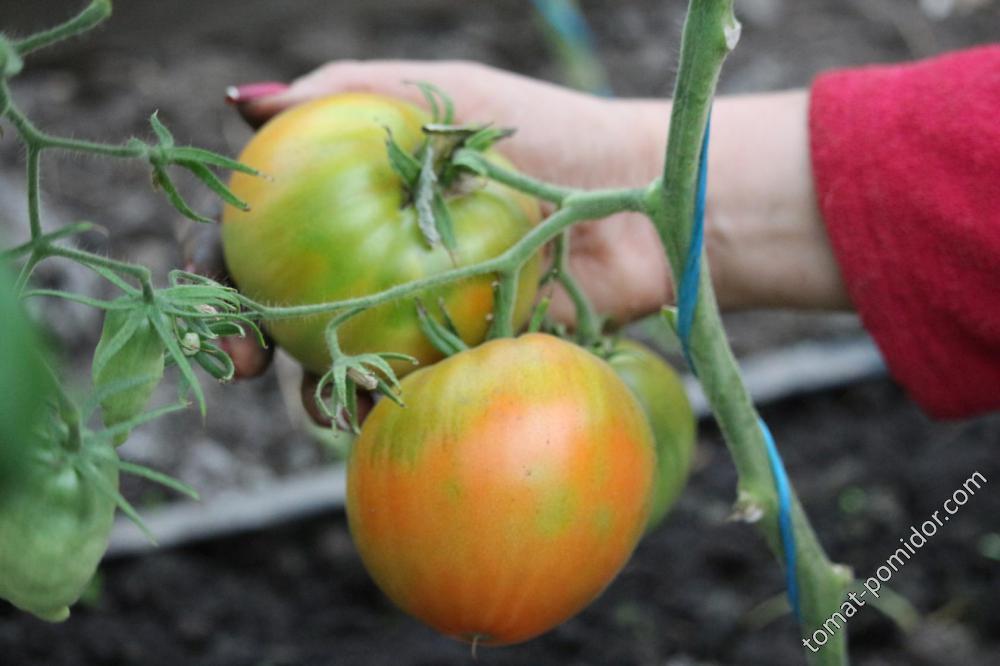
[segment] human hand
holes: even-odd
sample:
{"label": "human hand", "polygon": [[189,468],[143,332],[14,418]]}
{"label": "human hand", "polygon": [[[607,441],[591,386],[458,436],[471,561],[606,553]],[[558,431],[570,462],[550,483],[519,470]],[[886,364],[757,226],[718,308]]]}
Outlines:
{"label": "human hand", "polygon": [[[349,61],[328,64],[288,85],[276,83],[252,84],[228,89],[226,98],[254,128],[290,106],[340,92],[373,92],[424,103],[421,92],[406,81],[427,81],[452,96],[460,120],[517,128],[517,134],[497,146],[524,173],[555,184],[589,189],[644,186],[661,172],[670,104],[664,101],[599,98],[474,63],[463,62]],[[715,106],[709,164],[706,247],[718,301],[723,308],[774,307],[842,309],[850,306],[817,209],[811,177],[807,121],[808,93],[799,91],[717,99]],[[651,223],[640,214],[625,213],[572,228],[570,270],[599,313],[619,323],[653,312],[673,299],[670,272],[660,240]],[[239,373],[246,376],[267,365],[263,352],[241,343],[233,351]],[[554,294],[550,314],[558,321],[572,325],[574,310],[561,289]],[[319,417],[312,395],[316,377],[306,375],[302,394],[309,414]]]}

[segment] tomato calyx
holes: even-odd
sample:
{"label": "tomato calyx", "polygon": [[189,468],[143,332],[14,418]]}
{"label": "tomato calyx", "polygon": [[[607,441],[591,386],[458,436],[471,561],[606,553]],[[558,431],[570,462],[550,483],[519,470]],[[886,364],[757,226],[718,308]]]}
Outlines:
{"label": "tomato calyx", "polygon": [[469,348],[460,335],[454,322],[447,311],[443,299],[439,299],[437,303],[443,322],[439,322],[427,309],[418,298],[416,304],[420,327],[426,337],[436,349],[446,356],[451,356]]}
{"label": "tomato calyx", "polygon": [[[336,329],[354,316],[363,312],[364,308],[356,308],[334,317],[327,326],[325,334],[332,363],[330,369],[320,377],[316,385],[313,398],[320,412],[332,422],[352,431],[356,434],[361,433],[358,418],[357,393],[358,389],[380,393],[399,405],[404,406],[401,396],[400,382],[388,361],[404,361],[417,365],[419,361],[410,355],[392,352],[366,353],[351,355],[342,352]],[[331,387],[331,404],[327,404],[324,394]]]}
{"label": "tomato calyx", "polygon": [[456,159],[456,155],[460,149],[482,153],[504,138],[511,136],[515,130],[510,128],[497,128],[487,124],[454,124],[454,109],[450,98],[438,88],[423,82],[416,82],[428,103],[432,116],[432,122],[422,125],[424,140],[414,154],[404,150],[396,141],[391,132],[387,130],[386,146],[390,165],[401,180],[406,194],[401,207],[413,206],[417,211],[419,229],[429,247],[433,248],[440,244],[454,257],[457,246],[452,218],[445,203],[448,195],[462,191],[463,175],[480,171],[464,160]]}

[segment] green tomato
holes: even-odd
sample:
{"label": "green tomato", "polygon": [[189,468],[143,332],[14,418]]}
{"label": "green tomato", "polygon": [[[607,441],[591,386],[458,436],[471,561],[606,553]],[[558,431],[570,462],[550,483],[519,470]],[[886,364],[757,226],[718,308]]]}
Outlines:
{"label": "green tomato", "polygon": [[654,433],[657,455],[656,475],[652,508],[646,528],[647,532],[659,524],[683,490],[690,472],[696,435],[696,421],[680,377],[662,358],[640,343],[631,340],[619,339],[607,361],[639,399]]}
{"label": "green tomato", "polygon": [[[267,174],[264,178],[235,173],[230,184],[232,191],[250,205],[248,213],[227,205],[223,215],[222,236],[227,269],[240,290],[255,300],[271,305],[298,305],[359,297],[497,256],[526,234],[540,218],[539,207],[533,199],[492,181],[470,178],[444,195],[453,223],[457,247],[452,257],[441,245],[429,248],[418,226],[418,216],[400,177],[392,170],[386,148],[387,130],[403,150],[413,153],[424,139],[421,127],[431,121],[427,113],[404,101],[367,94],[344,94],[299,105],[275,117],[259,131],[242,153],[239,160]],[[422,334],[413,298],[391,302],[365,312],[338,328],[339,344],[346,354],[393,351],[409,354],[425,365],[437,361],[442,356]],[[430,306],[442,300],[463,340],[470,345],[481,343],[488,331],[493,304],[493,276],[486,275],[426,291],[419,296]],[[320,374],[328,369],[330,360],[324,333],[329,315],[269,322],[267,327],[276,341],[307,368]],[[540,274],[540,257],[534,257],[520,271],[514,324],[522,325],[529,317]],[[400,376],[414,367],[393,361],[393,367]],[[502,157],[491,153],[489,159],[504,163]]]}
{"label": "green tomato", "polygon": [[[101,338],[95,350],[93,380],[95,389],[110,392],[101,400],[102,418],[105,425],[109,427],[129,420],[141,414],[163,375],[164,369],[164,343],[143,310],[110,310],[106,314]],[[115,446],[124,443],[129,435],[123,433],[115,437]],[[134,382],[148,376],[148,381]]]}
{"label": "green tomato", "polygon": [[0,487],[0,597],[44,620],[55,622],[65,620],[69,615],[69,606],[76,602],[93,576],[106,548],[115,510],[115,500],[109,492],[118,488],[117,456],[112,446],[98,440],[87,440],[80,451],[70,451],[55,442],[41,442],[31,448],[18,467],[18,474],[9,474]]}

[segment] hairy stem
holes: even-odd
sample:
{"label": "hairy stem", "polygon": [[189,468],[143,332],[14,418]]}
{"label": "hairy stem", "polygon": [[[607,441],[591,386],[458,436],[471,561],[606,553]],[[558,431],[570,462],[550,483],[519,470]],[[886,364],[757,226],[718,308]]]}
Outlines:
{"label": "hairy stem", "polygon": [[370,295],[332,302],[284,307],[269,307],[244,298],[245,305],[264,320],[287,319],[329,313],[350,308],[367,308],[456,281],[487,274],[501,275],[514,273],[548,242],[574,223],[584,220],[601,218],[623,210],[642,211],[645,190],[624,189],[588,192],[570,191],[564,199],[562,208],[538,225],[497,257],[478,264],[460,267],[415,281],[398,285]]}
{"label": "hairy stem", "polygon": [[101,268],[132,277],[139,281],[143,294],[147,301],[151,301],[154,293],[151,272],[147,267],[111,259],[79,249],[53,245],[48,245],[45,250],[46,256],[58,256],[70,259],[87,266]]}
{"label": "hairy stem", "polygon": [[500,273],[496,284],[493,315],[493,326],[490,334],[490,338],[509,337],[514,336],[513,316],[516,299],[520,265],[511,270]]}
{"label": "hairy stem", "polygon": [[569,270],[569,255],[571,238],[568,231],[564,231],[556,240],[555,251],[555,277],[563,287],[573,303],[576,316],[576,338],[580,345],[587,347],[596,344],[600,337],[601,331],[600,319],[586,295]]}
{"label": "hairy stem", "polygon": [[541,199],[557,204],[562,204],[565,199],[578,191],[573,189],[548,184],[512,170],[505,169],[484,158],[481,153],[467,149],[457,150],[453,159],[475,164],[480,172],[490,179]]}
{"label": "hairy stem", "polygon": [[142,143],[119,144],[107,144],[50,135],[35,126],[12,101],[6,81],[0,81],[0,99],[7,103],[5,115],[29,148],[39,154],[44,149],[56,149],[125,159],[146,158],[147,147]]}
{"label": "hairy stem", "polygon": [[[732,13],[733,0],[691,0],[683,35],[680,64],[673,100],[667,153],[661,186],[651,188],[648,209],[667,251],[675,281],[678,285],[691,239],[699,158],[708,115],[722,63],[738,37],[739,27]],[[758,525],[775,556],[784,559],[778,524],[778,502],[765,442],[758,426],[758,415],[747,392],[723,329],[707,265],[703,256],[690,350],[694,366],[726,440],[739,474],[739,507],[742,516],[761,515]],[[801,628],[806,637],[840,607],[849,577],[829,561],[795,496],[792,509],[802,609]],[[805,652],[810,663],[826,666],[847,664],[845,632],[839,630],[817,653]]]}
{"label": "hairy stem", "polygon": [[21,57],[31,52],[82,33],[93,28],[105,20],[111,15],[112,7],[110,0],[94,0],[76,16],[62,24],[22,39],[16,43],[16,48]]}

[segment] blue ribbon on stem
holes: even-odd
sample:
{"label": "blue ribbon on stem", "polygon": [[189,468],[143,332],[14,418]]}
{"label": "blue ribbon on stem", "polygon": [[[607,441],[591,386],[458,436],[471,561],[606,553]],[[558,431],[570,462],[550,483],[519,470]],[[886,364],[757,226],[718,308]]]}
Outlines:
{"label": "blue ribbon on stem", "polygon": [[[691,238],[677,291],[677,331],[685,357],[692,372],[697,373],[690,351],[690,340],[695,314],[699,287],[701,259],[703,253],[709,133],[711,118],[709,114],[700,153],[693,225]],[[795,534],[792,521],[792,508],[790,483],[772,434],[762,418],[758,422],[764,439],[778,498],[778,523],[785,563],[785,572],[788,598],[796,617],[802,619],[798,584]]]}

